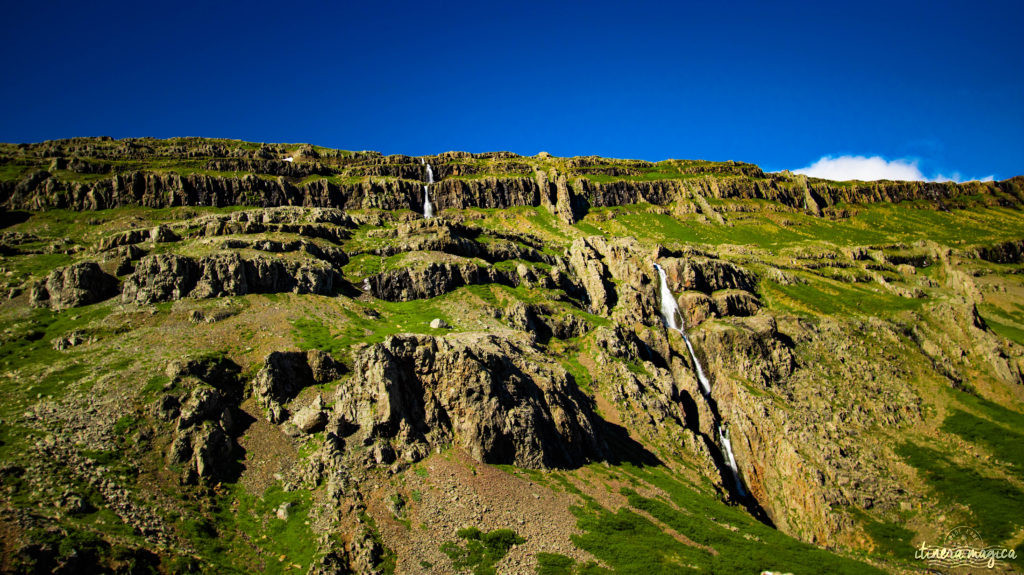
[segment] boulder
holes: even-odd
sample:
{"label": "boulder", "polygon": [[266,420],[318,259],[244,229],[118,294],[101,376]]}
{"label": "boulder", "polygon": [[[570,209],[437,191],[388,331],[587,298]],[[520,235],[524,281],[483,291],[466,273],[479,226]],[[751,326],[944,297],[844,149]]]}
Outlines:
{"label": "boulder", "polygon": [[52,270],[44,281],[36,283],[30,290],[30,304],[36,306],[47,306],[55,310],[65,309],[95,303],[109,298],[117,293],[117,279],[101,270],[96,262],[85,262]]}
{"label": "boulder", "polygon": [[317,395],[315,400],[309,405],[297,411],[290,421],[298,431],[304,434],[309,434],[322,430],[327,421],[327,414],[324,409],[323,401],[321,396]]}

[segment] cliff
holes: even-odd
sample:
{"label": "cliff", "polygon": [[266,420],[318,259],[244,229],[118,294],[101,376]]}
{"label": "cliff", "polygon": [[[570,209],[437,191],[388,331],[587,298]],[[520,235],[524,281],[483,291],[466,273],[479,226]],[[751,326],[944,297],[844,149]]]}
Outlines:
{"label": "cliff", "polygon": [[[472,208],[503,209],[519,206],[548,206],[564,219],[579,219],[589,208],[641,204],[668,205],[676,201],[700,198],[767,200],[818,214],[840,204],[913,201],[955,201],[959,198],[981,196],[1001,205],[1019,205],[1024,199],[1021,176],[1001,182],[934,183],[924,182],[830,182],[784,173],[768,174],[749,164],[669,161],[654,163],[591,157],[581,158],[520,157],[516,155],[451,153],[419,158],[368,153],[317,152],[306,147],[231,145],[195,142],[80,139],[0,147],[0,165],[8,166],[0,183],[0,204],[9,209],[32,210],[51,209],[96,210],[130,206],[162,207],[181,206],[296,206],[419,211],[423,203],[424,163],[431,163],[438,180],[430,189],[435,210]],[[118,157],[133,160],[112,164],[107,160]]]}

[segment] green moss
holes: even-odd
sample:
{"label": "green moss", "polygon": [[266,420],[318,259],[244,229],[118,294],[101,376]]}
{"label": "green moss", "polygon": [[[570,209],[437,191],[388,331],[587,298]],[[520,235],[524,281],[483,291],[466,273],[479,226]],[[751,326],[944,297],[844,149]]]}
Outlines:
{"label": "green moss", "polygon": [[574,347],[569,347],[564,349],[560,349],[559,360],[563,367],[572,375],[575,382],[580,389],[591,395],[594,393],[594,380],[589,371],[580,363],[578,350]]}
{"label": "green moss", "polygon": [[304,318],[292,320],[293,334],[299,346],[303,350],[317,349],[333,354],[337,353],[343,349],[341,342],[334,336],[326,325],[314,319]]}
{"label": "green moss", "polygon": [[5,162],[0,164],[0,181],[19,181],[32,172],[43,167],[37,164],[14,162]]}
{"label": "green moss", "polygon": [[151,377],[142,389],[142,394],[146,397],[153,397],[162,392],[165,385],[171,381],[169,377],[163,374],[159,374]]}
{"label": "green moss", "polygon": [[350,306],[330,318],[309,316],[292,320],[293,336],[301,349],[320,349],[343,358],[354,344],[361,343],[377,343],[392,335],[403,333],[431,334],[438,332],[428,326],[433,319],[439,318],[451,325],[456,325],[443,303],[458,296],[458,291],[430,299],[405,302],[391,302],[376,300],[371,304],[350,300]]}
{"label": "green moss", "polygon": [[1001,317],[994,317],[990,310],[989,313],[982,312],[982,317],[991,330],[1008,340],[1012,341],[1020,345],[1024,345],[1024,328],[1021,323]]}
{"label": "green moss", "polygon": [[653,213],[652,208],[642,204],[594,209],[575,227],[604,235],[628,235],[665,244],[747,244],[775,250],[789,247],[823,242],[837,246],[857,246],[900,242],[905,243],[927,240],[956,244],[965,243],[977,244],[1017,238],[1014,231],[1024,226],[1024,214],[1008,208],[995,208],[981,205],[944,212],[910,202],[896,204],[882,203],[857,206],[854,215],[847,219],[831,220],[797,212],[778,213],[773,208],[778,204],[765,200],[726,200],[743,211],[726,211],[727,225],[718,224],[699,214],[674,215]]}
{"label": "green moss", "polygon": [[[240,485],[228,485],[218,501],[219,505],[210,516],[199,514],[186,517],[181,526],[192,543],[202,550],[201,557],[222,569],[248,571],[257,568],[266,573],[283,573],[292,570],[291,564],[300,565],[302,571],[310,568],[316,548],[308,542],[315,540],[315,535],[307,522],[311,505],[311,491],[300,489],[286,492],[277,484],[271,486],[260,497],[249,493]],[[276,512],[284,504],[288,504],[286,520],[278,519]]]}
{"label": "green moss", "polygon": [[524,543],[525,539],[519,536],[511,529],[499,529],[485,533],[474,527],[470,527],[458,530],[457,536],[464,540],[464,544],[450,541],[441,545],[441,550],[451,559],[453,567],[459,571],[470,569],[474,575],[496,575],[496,571],[494,565],[503,558],[514,545]]}
{"label": "green moss", "polygon": [[900,559],[906,559],[908,555],[908,550],[913,547],[914,532],[902,526],[890,522],[877,520],[858,508],[850,507],[846,509],[859,520],[865,531],[871,538],[877,547],[876,552],[884,554]]}
{"label": "green moss", "polygon": [[346,278],[355,283],[362,281],[362,279],[381,272],[383,268],[383,258],[379,256],[371,254],[361,254],[350,258],[349,263],[344,266],[343,271]]}
{"label": "green moss", "polygon": [[536,575],[572,575],[574,572],[575,560],[564,555],[549,553],[539,553],[536,555],[537,565]]}
{"label": "green moss", "polygon": [[18,373],[21,377],[18,385],[6,385],[0,388],[0,415],[7,416],[20,412],[28,403],[45,396],[61,397],[69,390],[78,389],[86,379],[95,374],[96,358],[76,350],[61,352],[53,348],[52,340],[74,330],[82,330],[99,323],[111,312],[108,304],[96,304],[58,312],[43,308],[31,310],[25,318],[9,326],[0,346],[0,365],[6,371]]}

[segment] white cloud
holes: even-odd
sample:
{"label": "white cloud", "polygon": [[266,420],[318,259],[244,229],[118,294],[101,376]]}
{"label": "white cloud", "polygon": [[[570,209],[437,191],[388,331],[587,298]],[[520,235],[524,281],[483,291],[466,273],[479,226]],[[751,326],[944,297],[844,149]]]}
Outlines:
{"label": "white cloud", "polygon": [[[891,160],[887,160],[880,156],[867,157],[846,155],[837,157],[825,156],[809,166],[794,171],[794,173],[818,178],[838,181],[853,180],[869,181],[880,180],[948,182],[962,182],[966,180],[957,171],[948,176],[939,174],[932,178],[926,177],[918,167],[916,160],[902,158]],[[980,181],[994,181],[994,176],[990,175],[980,179]]]}
{"label": "white cloud", "polygon": [[917,166],[916,161],[910,161],[903,159],[888,161],[879,156],[870,157],[860,156],[842,156],[838,157],[824,156],[816,162],[807,167],[795,170],[794,173],[830,180],[860,180],[864,181],[883,180],[894,180],[921,181],[927,180]]}

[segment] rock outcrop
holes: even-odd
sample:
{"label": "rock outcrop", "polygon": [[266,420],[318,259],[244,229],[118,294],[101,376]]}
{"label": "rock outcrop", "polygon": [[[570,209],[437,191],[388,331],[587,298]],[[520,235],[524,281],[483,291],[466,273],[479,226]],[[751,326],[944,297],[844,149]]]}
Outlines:
{"label": "rock outcrop", "polygon": [[729,425],[733,447],[747,486],[780,529],[802,539],[826,545],[849,539],[854,525],[850,516],[832,512],[833,508],[854,505],[860,508],[897,509],[904,493],[880,454],[886,447],[868,439],[876,426],[895,428],[921,419],[921,400],[914,388],[906,383],[906,368],[896,358],[901,357],[899,335],[888,326],[877,321],[870,325],[842,325],[828,320],[818,323],[789,320],[783,333],[773,316],[763,313],[750,317],[729,319],[693,334],[694,343],[706,359],[705,366],[713,380],[713,392],[724,421]]}
{"label": "rock outcrop", "polygon": [[518,275],[488,266],[482,266],[469,262],[441,261],[412,266],[380,273],[366,278],[365,283],[370,294],[377,298],[389,301],[408,301],[435,297],[465,286],[492,283],[497,283],[514,287],[523,280]]}
{"label": "rock outcrop", "polygon": [[428,220],[415,220],[398,226],[392,229],[378,230],[373,236],[382,240],[383,245],[367,252],[376,255],[386,257],[409,251],[426,251],[441,252],[466,258],[480,258],[492,263],[517,259],[554,265],[559,262],[559,258],[543,253],[540,249],[542,242],[527,234],[503,234],[495,232],[487,235],[486,241],[479,241],[481,230],[457,224],[451,224]]}
{"label": "rock outcrop", "polygon": [[114,296],[117,292],[117,279],[102,271],[97,263],[85,262],[54,270],[47,275],[46,279],[33,285],[30,292],[30,303],[35,306],[47,306],[55,310],[65,309],[98,302]]}
{"label": "rock outcrop", "polygon": [[412,462],[424,456],[434,446],[454,442],[481,462],[510,464],[534,468],[573,466],[604,457],[606,450],[600,435],[601,422],[568,373],[560,366],[546,362],[521,343],[493,335],[455,334],[443,337],[400,335],[355,352],[355,373],[338,389],[335,409],[348,421],[356,425],[363,442],[377,446],[372,450],[379,463],[391,463],[397,456]]}
{"label": "rock outcrop", "polygon": [[979,258],[996,263],[1019,263],[1024,262],[1024,240],[1016,240],[985,247],[978,248],[977,253]]}
{"label": "rock outcrop", "polygon": [[599,253],[588,238],[579,238],[573,242],[568,251],[567,257],[570,268],[581,285],[586,297],[589,310],[593,313],[606,316],[617,301],[614,288],[609,280],[608,271]]}
{"label": "rock outcrop", "polygon": [[697,256],[691,257],[661,259],[660,263],[665,270],[669,287],[674,293],[685,290],[696,290],[709,294],[719,290],[734,289],[756,293],[758,279],[753,273],[727,261]]}
{"label": "rock outcrop", "polygon": [[[288,412],[285,406],[303,389],[313,385],[324,384],[339,378],[344,371],[344,366],[333,359],[330,354],[316,349],[305,352],[273,352],[267,356],[261,369],[257,374],[253,382],[253,393],[258,403],[268,410],[269,420],[273,423],[280,423],[288,419]],[[301,428],[309,426],[315,427],[318,417],[308,412],[296,425]],[[322,406],[314,411],[323,411]]]}
{"label": "rock outcrop", "polygon": [[559,313],[550,306],[539,304],[526,304],[517,301],[503,311],[503,315],[512,328],[531,334],[539,341],[546,342],[552,337],[564,340],[582,336],[589,332],[591,327],[587,321],[575,313]]}
{"label": "rock outcrop", "polygon": [[122,300],[127,303],[145,304],[191,297],[202,298],[260,293],[275,293],[286,292],[328,295],[334,292],[338,274],[331,265],[321,262],[258,258],[246,259],[233,252],[196,258],[172,254],[156,254],[143,257],[136,266],[134,273],[126,278],[122,290]]}
{"label": "rock outcrop", "polygon": [[174,435],[168,454],[168,463],[183,466],[182,481],[186,483],[204,482],[209,484],[232,479],[239,471],[237,461],[239,449],[235,439],[239,432],[241,413],[237,407],[242,395],[242,388],[237,365],[225,359],[215,358],[172,363],[167,370],[174,388],[185,390],[180,394],[167,394],[157,402],[156,412],[157,418],[174,422]]}

